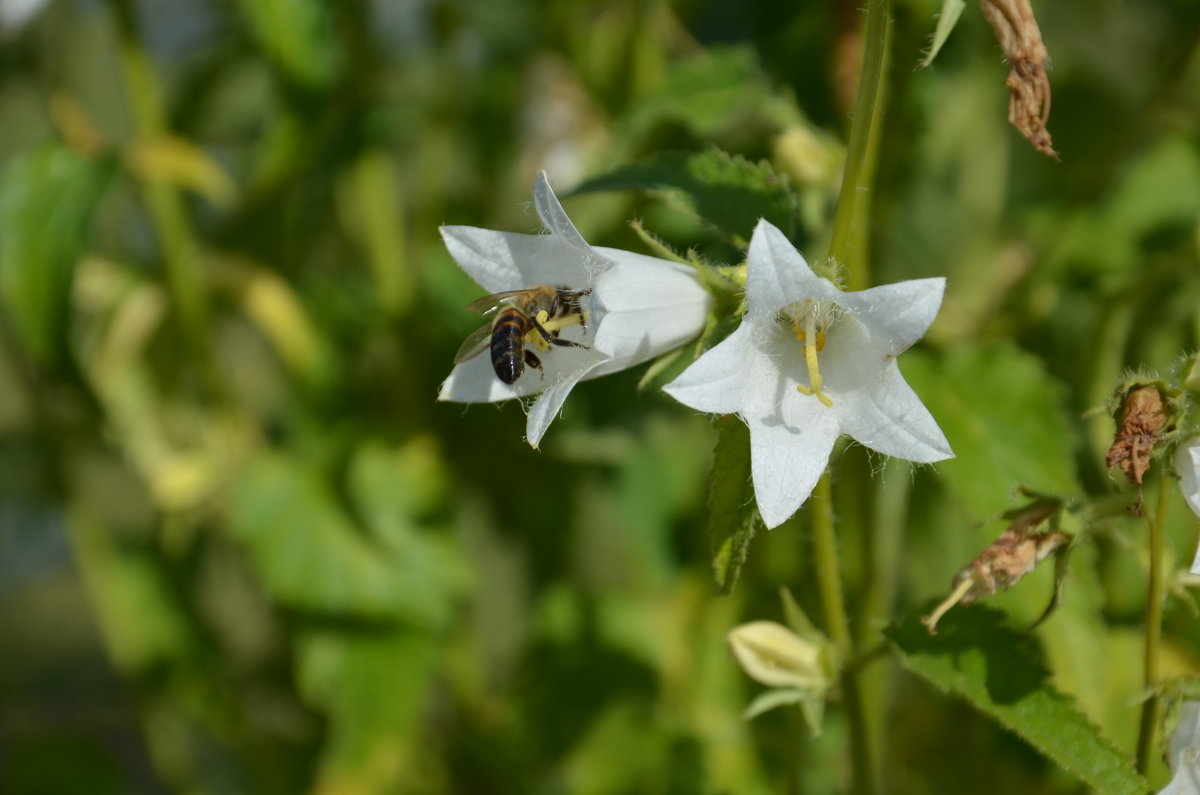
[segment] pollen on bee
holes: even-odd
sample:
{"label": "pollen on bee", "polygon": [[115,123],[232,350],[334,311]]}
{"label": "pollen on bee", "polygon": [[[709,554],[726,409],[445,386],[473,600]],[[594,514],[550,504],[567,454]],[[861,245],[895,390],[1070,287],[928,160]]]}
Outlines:
{"label": "pollen on bee", "polygon": [[584,312],[575,312],[554,318],[550,318],[549,313],[543,309],[538,312],[535,317],[537,322],[548,332],[555,333],[573,325],[586,324],[588,313]]}
{"label": "pollen on bee", "polygon": [[[550,348],[550,344],[536,328],[532,328],[525,334],[524,343],[539,352],[545,352]],[[535,320],[539,323],[544,323],[547,314],[543,309],[535,316]]]}

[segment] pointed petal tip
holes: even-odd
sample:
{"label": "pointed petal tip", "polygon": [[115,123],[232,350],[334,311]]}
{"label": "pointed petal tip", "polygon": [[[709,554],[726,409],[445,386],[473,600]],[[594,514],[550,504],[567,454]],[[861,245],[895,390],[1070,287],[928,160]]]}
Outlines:
{"label": "pointed petal tip", "polygon": [[781,518],[779,515],[775,514],[769,518],[763,514],[760,507],[760,516],[767,531],[771,531],[786,521],[793,514],[790,514]]}

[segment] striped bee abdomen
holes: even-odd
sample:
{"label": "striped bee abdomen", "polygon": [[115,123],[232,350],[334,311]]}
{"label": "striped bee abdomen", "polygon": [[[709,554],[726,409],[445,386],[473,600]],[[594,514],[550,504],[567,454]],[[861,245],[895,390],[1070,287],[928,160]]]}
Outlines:
{"label": "striped bee abdomen", "polygon": [[524,344],[524,338],[532,326],[528,317],[516,307],[510,307],[500,311],[493,324],[490,350],[493,367],[498,377],[506,384],[513,384],[524,372],[526,355]]}

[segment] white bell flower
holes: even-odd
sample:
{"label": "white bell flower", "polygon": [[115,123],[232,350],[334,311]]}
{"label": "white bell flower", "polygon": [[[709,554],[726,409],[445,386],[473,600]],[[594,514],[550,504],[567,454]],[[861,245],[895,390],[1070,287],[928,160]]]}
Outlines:
{"label": "white bell flower", "polygon": [[914,280],[847,293],[812,272],[804,259],[777,228],[764,220],[757,225],[749,246],[746,293],[748,311],[737,331],[705,354],[663,389],[681,402],[700,411],[738,414],[750,428],[752,476],[759,511],[767,527],[776,527],[792,515],[808,497],[824,471],[836,439],[844,433],[874,451],[924,464],[954,456],[935,420],[902,377],[895,358],[922,337],[940,308],[946,281],[942,278]]}
{"label": "white bell flower", "polygon": [[[560,343],[551,347],[535,330],[524,337],[529,349],[536,349],[540,370],[530,366],[510,385],[499,379],[487,351],[458,363],[440,388],[438,400],[469,403],[498,401],[541,393],[528,412],[526,437],[535,449],[573,387],[581,380],[629,368],[678,347],[701,333],[712,301],[693,269],[679,263],[621,250],[589,245],[570,221],[542,171],[534,182],[534,206],[548,234],[528,235],[460,226],[442,226],[441,233],[450,253],[463,270],[489,294],[548,285],[574,291],[591,291],[578,300],[582,318],[572,313],[561,323],[543,320]],[[581,347],[560,347],[562,341],[576,343]]]}
{"label": "white bell flower", "polygon": [[[1187,503],[1193,512],[1200,518],[1200,437],[1195,437],[1180,445],[1176,451],[1175,466],[1180,479],[1180,488]],[[1200,548],[1190,569],[1192,574],[1200,574]]]}
{"label": "white bell flower", "polygon": [[1169,738],[1168,759],[1173,776],[1168,785],[1160,791],[1158,795],[1193,795],[1200,791],[1200,701],[1186,700],[1180,705],[1176,725]]}

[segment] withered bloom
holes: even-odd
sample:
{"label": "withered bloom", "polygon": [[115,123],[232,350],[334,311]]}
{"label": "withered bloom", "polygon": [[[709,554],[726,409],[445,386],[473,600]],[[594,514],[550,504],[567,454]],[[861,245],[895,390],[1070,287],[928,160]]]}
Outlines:
{"label": "withered bloom", "polygon": [[1016,518],[996,540],[976,558],[956,574],[953,581],[953,591],[931,614],[920,619],[932,635],[936,633],[936,625],[943,615],[956,604],[967,605],[981,597],[993,595],[1016,584],[1050,554],[1070,542],[1071,536],[1061,531],[1051,530],[1040,533],[1034,532],[1038,526],[1060,508],[1058,502],[1049,501],[1033,506]]}
{"label": "withered bloom", "polygon": [[1143,478],[1150,466],[1151,452],[1161,437],[1161,432],[1168,417],[1162,393],[1157,387],[1147,385],[1131,389],[1126,395],[1122,404],[1120,423],[1111,446],[1106,454],[1107,469],[1119,468],[1133,484],[1137,485],[1139,494],[1137,503],[1131,508],[1136,515],[1141,515]]}
{"label": "withered bloom", "polygon": [[1028,0],[980,0],[982,14],[993,29],[1010,68],[1005,84],[1011,91],[1008,120],[1036,149],[1052,157],[1057,157],[1057,152],[1053,149],[1051,136],[1046,127],[1051,108],[1051,90],[1046,68],[1048,52],[1042,40],[1039,28]]}

